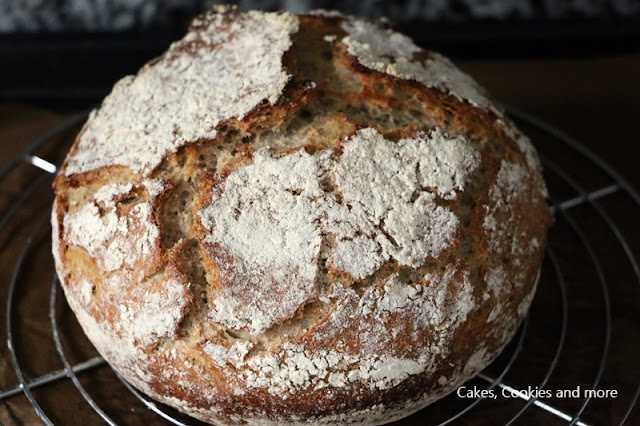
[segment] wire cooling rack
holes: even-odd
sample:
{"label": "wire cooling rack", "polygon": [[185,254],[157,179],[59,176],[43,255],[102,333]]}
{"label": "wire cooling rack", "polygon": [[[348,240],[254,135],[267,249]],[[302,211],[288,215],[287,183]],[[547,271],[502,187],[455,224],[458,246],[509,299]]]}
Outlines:
{"label": "wire cooling rack", "polygon": [[[509,114],[532,136],[541,155],[556,221],[551,231],[538,290],[530,311],[515,338],[496,361],[457,392],[402,421],[406,424],[545,424],[554,425],[630,424],[640,418],[634,411],[640,392],[640,277],[636,218],[640,216],[640,195],[613,168],[574,139],[534,117],[510,107],[506,107]],[[64,301],[50,259],[47,263],[52,277],[50,281],[29,279],[28,261],[36,250],[50,251],[48,213],[44,213],[31,225],[26,240],[13,249],[20,252],[7,283],[9,287],[6,308],[7,349],[17,380],[17,385],[0,390],[0,404],[8,404],[15,398],[26,398],[37,415],[45,424],[61,423],[56,411],[74,397],[82,403],[74,403],[74,418],[84,411],[94,421],[101,419],[108,424],[163,424],[194,425],[199,423],[142,395],[113,371],[98,354],[81,360],[70,354],[69,343],[70,326],[59,321],[71,311]],[[29,304],[30,288],[50,286],[48,305],[31,305],[31,309],[48,312],[51,341],[44,335],[42,345],[53,345],[56,351],[42,352],[58,356],[60,368],[40,374],[27,373],[23,367],[24,353],[40,349],[26,347],[16,329],[16,322],[21,319],[18,306]],[[11,233],[10,223],[27,207],[40,188],[50,185],[56,166],[35,154],[40,148],[58,141],[59,135],[80,125],[87,118],[84,113],[71,118],[36,141],[0,170],[0,184],[13,172],[28,163],[41,169],[42,175],[29,184],[0,220],[0,236]],[[71,381],[75,387],[43,408],[42,399],[51,399],[46,390],[56,393],[55,383]],[[483,389],[497,395],[493,398],[466,395],[465,391]],[[104,398],[103,386],[112,387],[118,395],[116,403]],[[566,397],[555,394],[566,390]],[[87,339],[81,334],[72,339]]]}

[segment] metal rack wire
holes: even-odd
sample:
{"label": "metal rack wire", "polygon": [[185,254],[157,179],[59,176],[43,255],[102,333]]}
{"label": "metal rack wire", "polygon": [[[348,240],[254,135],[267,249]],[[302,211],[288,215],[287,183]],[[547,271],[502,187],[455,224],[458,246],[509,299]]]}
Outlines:
{"label": "metal rack wire", "polygon": [[[573,235],[575,242],[571,249],[583,251],[595,273],[593,281],[587,284],[595,286],[599,295],[596,304],[601,311],[603,326],[602,334],[598,339],[598,355],[590,360],[595,367],[595,372],[585,373],[589,382],[589,389],[599,389],[612,351],[612,329],[615,318],[612,302],[618,286],[634,286],[640,295],[640,269],[638,259],[625,235],[624,229],[603,203],[613,197],[623,197],[640,214],[640,196],[617,171],[574,139],[537,118],[507,106],[507,111],[519,123],[545,135],[554,144],[560,143],[577,157],[582,164],[599,171],[605,176],[605,182],[589,189],[562,164],[558,163],[542,149],[541,156],[549,184],[551,199],[556,216],[556,224],[551,232],[538,293],[558,291],[554,296],[559,303],[559,318],[555,325],[558,334],[551,336],[532,336],[532,327],[545,314],[534,305],[530,313],[525,319],[517,336],[501,357],[473,380],[476,385],[486,389],[505,391],[516,398],[515,412],[508,418],[495,421],[510,425],[537,411],[548,413],[552,424],[583,425],[591,424],[589,417],[585,415],[593,400],[589,395],[576,400],[577,407],[562,407],[518,390],[518,386],[532,385],[539,389],[546,389],[552,380],[562,376],[560,359],[566,357],[571,317],[572,299],[569,293],[571,274],[567,274],[568,260],[559,252],[567,249],[554,245],[554,235],[562,230]],[[81,383],[78,375],[89,375],[97,368],[105,365],[105,361],[99,356],[72,365],[65,350],[61,337],[66,331],[58,322],[60,310],[69,308],[57,302],[59,285],[54,272],[51,284],[48,310],[55,347],[64,368],[28,379],[23,372],[14,331],[16,288],[25,267],[25,260],[48,222],[49,212],[45,212],[32,228],[16,262],[10,279],[6,310],[7,343],[18,385],[0,391],[0,402],[23,393],[44,424],[54,424],[31,391],[59,380],[70,380],[87,403],[86,409],[93,410],[109,425],[121,424],[121,420],[109,414]],[[28,186],[17,201],[0,219],[0,233],[5,232],[9,222],[41,186],[49,183],[56,166],[34,155],[38,148],[53,141],[57,135],[83,122],[87,114],[82,113],[66,121],[52,131],[36,141],[0,170],[0,183],[11,171],[27,162],[42,169],[45,173]],[[607,260],[594,248],[593,229],[586,230],[585,215],[574,213],[574,209],[581,209],[599,218],[605,225],[596,229],[596,233],[608,235],[624,252],[634,283],[612,283]],[[516,363],[531,350],[527,345],[527,340],[534,337],[553,341],[555,345],[549,352],[551,359],[542,369],[542,377],[536,384],[519,382],[517,373],[512,372]],[[119,376],[117,376],[128,390],[149,410],[148,416],[159,416],[167,422],[176,425],[197,424],[180,416],[173,410],[149,399],[141,394]],[[470,422],[479,405],[505,403],[478,398],[462,401],[457,399],[454,412],[436,421],[441,425],[456,424],[460,421]],[[611,424],[623,425],[630,416],[640,397],[640,376],[632,378],[637,387],[626,394],[621,413]],[[560,198],[560,184],[570,189],[573,196]],[[426,409],[431,410],[449,402],[456,397],[449,397]],[[22,281],[21,286],[35,286],[43,283]],[[636,313],[640,317],[640,296],[636,302]],[[632,335],[621,339],[633,339]]]}

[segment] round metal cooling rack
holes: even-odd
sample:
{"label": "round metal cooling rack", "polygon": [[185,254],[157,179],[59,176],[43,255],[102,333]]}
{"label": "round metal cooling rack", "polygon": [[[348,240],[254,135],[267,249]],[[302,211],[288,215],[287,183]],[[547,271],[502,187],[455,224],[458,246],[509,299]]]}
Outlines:
{"label": "round metal cooling rack", "polygon": [[[640,347],[632,345],[640,336],[627,333],[618,327],[620,305],[630,311],[636,329],[640,315],[640,270],[634,249],[624,235],[637,224],[623,222],[612,214],[622,207],[634,217],[640,216],[640,195],[613,168],[574,139],[536,118],[510,107],[505,108],[519,124],[538,135],[535,140],[542,159],[556,221],[551,231],[537,293],[531,308],[516,337],[499,358],[475,378],[466,383],[464,387],[494,391],[498,398],[463,398],[455,393],[400,422],[426,424],[565,424],[572,425],[613,424],[622,425],[629,419],[640,396],[640,367],[620,373],[617,368],[622,356],[640,358]],[[98,369],[107,369],[113,382],[119,379],[130,394],[125,403],[141,408],[148,424],[194,425],[199,423],[143,396],[109,367],[99,355],[72,364],[62,338],[67,331],[57,320],[69,307],[58,301],[59,285],[53,269],[48,312],[53,340],[62,368],[28,378],[23,369],[19,336],[15,335],[16,305],[22,301],[15,290],[47,284],[25,280],[26,260],[41,244],[48,251],[50,242],[37,237],[49,230],[47,211],[33,226],[24,244],[13,249],[21,251],[10,278],[6,309],[7,348],[19,384],[0,391],[0,404],[22,396],[26,398],[39,418],[46,424],[54,424],[51,418],[52,411],[41,406],[33,390],[43,390],[62,380],[70,380],[86,403],[77,409],[92,410],[109,425],[129,424],[126,410],[113,411],[113,404],[106,407],[85,384]],[[75,127],[85,120],[86,114],[82,113],[68,120],[35,142],[0,170],[0,182],[26,162],[47,172],[32,182],[0,220],[0,233],[9,232],[9,223],[43,185],[50,184],[56,166],[35,155],[36,150],[55,140],[58,135]],[[530,390],[575,389],[578,385],[581,393],[573,398],[548,398]],[[618,394],[613,400],[599,397],[597,392],[588,395],[587,390],[600,391],[615,390]],[[626,268],[626,278],[621,278],[621,270]],[[609,255],[610,250],[617,250],[618,256]],[[566,151],[564,156],[558,154],[558,149]],[[594,174],[601,175],[596,184]],[[590,179],[583,178],[586,169]]]}

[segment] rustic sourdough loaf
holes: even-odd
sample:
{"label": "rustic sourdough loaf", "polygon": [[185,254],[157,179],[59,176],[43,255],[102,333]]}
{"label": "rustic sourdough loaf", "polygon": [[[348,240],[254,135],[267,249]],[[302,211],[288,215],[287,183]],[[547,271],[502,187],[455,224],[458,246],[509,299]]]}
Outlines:
{"label": "rustic sourdough loaf", "polygon": [[299,16],[286,13],[243,12],[223,6],[196,18],[187,35],[133,76],[123,78],[85,124],[55,182],[56,199],[52,213],[54,258],[66,297],[88,337],[107,361],[138,389],[201,420],[221,424],[382,423],[403,417],[447,394],[492,361],[512,337],[532,301],[550,220],[539,162],[531,144],[475,82],[439,54],[421,49],[386,23],[366,21],[323,11]]}

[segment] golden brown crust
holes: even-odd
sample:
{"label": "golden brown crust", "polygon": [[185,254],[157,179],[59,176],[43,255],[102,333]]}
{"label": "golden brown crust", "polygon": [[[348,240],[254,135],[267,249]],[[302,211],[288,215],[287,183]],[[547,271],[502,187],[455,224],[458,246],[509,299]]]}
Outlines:
{"label": "golden brown crust", "polygon": [[[528,141],[474,84],[452,71],[461,87],[430,83],[430,67],[448,67],[448,62],[432,52],[415,51],[408,62],[385,63],[389,27],[371,28],[345,16],[243,15],[234,9],[223,9],[197,20],[187,38],[114,90],[113,99],[149,79],[150,70],[176,66],[184,60],[203,61],[231,40],[243,39],[242,28],[264,20],[277,57],[269,65],[274,88],[285,82],[275,98],[267,83],[244,70],[265,96],[245,105],[246,98],[228,100],[246,107],[241,114],[226,116],[239,109],[213,104],[221,119],[213,120],[209,135],[184,126],[162,134],[163,122],[138,135],[143,144],[148,133],[162,139],[162,154],[142,159],[115,153],[112,162],[103,164],[90,156],[108,152],[109,135],[98,132],[106,126],[139,126],[111,111],[109,100],[87,122],[55,182],[56,202],[52,216],[55,263],[68,300],[90,339],[110,364],[139,389],[202,420],[223,424],[262,423],[378,423],[401,417],[443,396],[493,360],[514,334],[532,299],[550,220],[540,166]],[[384,37],[370,44],[372,52],[359,50],[359,37],[371,36],[368,30]],[[262,232],[269,237],[257,251],[253,245]],[[223,39],[205,39],[213,26]],[[196,139],[177,142],[180,134],[194,134]],[[415,49],[402,38],[399,51]],[[242,222],[254,228],[242,236]],[[399,183],[412,190],[407,194],[398,189]]]}

